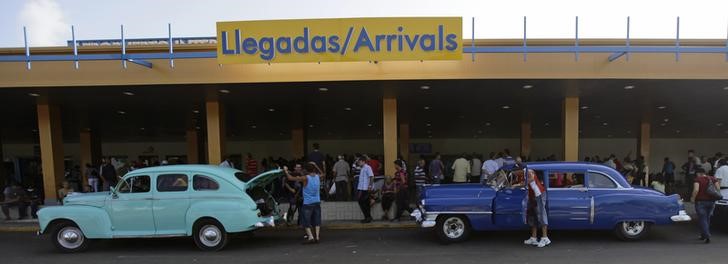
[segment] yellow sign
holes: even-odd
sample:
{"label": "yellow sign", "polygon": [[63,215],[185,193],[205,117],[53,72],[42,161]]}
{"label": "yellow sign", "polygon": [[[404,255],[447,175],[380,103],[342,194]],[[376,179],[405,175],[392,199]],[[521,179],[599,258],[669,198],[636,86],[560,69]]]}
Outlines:
{"label": "yellow sign", "polygon": [[220,64],[249,63],[292,62],[376,61],[399,60],[462,60],[462,17],[418,17],[416,18],[355,18],[333,19],[217,22],[217,59]]}

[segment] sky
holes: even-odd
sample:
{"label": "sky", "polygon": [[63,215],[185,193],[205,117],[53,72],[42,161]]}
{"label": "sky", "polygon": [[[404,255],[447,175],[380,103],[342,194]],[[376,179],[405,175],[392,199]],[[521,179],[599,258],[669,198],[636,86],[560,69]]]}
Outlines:
{"label": "sky", "polygon": [[0,5],[0,47],[23,47],[23,26],[27,27],[29,43],[32,47],[65,45],[65,41],[71,40],[71,25],[75,26],[77,39],[91,39],[120,38],[120,25],[124,25],[126,38],[167,37],[167,23],[171,23],[174,37],[214,36],[216,21],[272,20],[279,19],[368,17],[429,16],[463,16],[463,37],[468,40],[471,35],[471,18],[475,16],[475,34],[478,39],[523,38],[523,17],[527,16],[528,38],[573,38],[575,31],[575,17],[579,16],[579,38],[624,38],[626,34],[626,18],[630,16],[631,24],[630,34],[632,38],[661,38],[674,39],[676,35],[676,18],[680,16],[680,38],[726,39],[728,32],[728,1],[724,0],[601,0],[521,0],[496,1],[484,0],[371,0],[361,1],[339,0],[210,0],[201,1],[181,0],[126,0],[122,1],[100,0],[1,0]]}

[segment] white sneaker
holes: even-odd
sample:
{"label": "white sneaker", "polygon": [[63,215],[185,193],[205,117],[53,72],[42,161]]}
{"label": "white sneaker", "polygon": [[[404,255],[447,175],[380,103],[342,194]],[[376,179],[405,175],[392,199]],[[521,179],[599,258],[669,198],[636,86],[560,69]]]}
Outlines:
{"label": "white sneaker", "polygon": [[547,246],[551,244],[551,242],[549,238],[547,237],[542,237],[540,241],[538,242],[537,247],[541,248]]}
{"label": "white sneaker", "polygon": [[530,245],[535,246],[539,244],[539,242],[536,238],[532,237],[528,238],[530,239],[524,241],[525,246],[526,245]]}

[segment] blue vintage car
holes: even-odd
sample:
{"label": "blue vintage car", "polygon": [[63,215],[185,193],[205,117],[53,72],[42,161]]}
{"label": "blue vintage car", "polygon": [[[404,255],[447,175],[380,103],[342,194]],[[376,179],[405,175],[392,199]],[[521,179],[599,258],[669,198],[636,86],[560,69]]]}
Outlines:
{"label": "blue vintage car", "polygon": [[191,236],[199,249],[211,251],[222,249],[228,241],[228,233],[244,232],[267,226],[272,226],[279,215],[277,203],[262,187],[268,184],[281,175],[281,170],[270,171],[252,178],[239,170],[207,165],[176,165],[146,168],[133,171],[124,176],[117,186],[109,192],[74,194],[65,198],[62,206],[52,206],[41,209],[38,213],[41,234],[48,234],[57,248],[63,252],[76,252],[85,249],[91,239],[134,238],[145,238]]}
{"label": "blue vintage car", "polygon": [[[572,162],[549,162],[547,163],[527,163],[527,168],[535,171],[547,189],[547,210],[550,229],[591,230],[614,230],[617,236],[624,240],[637,240],[644,237],[649,231],[651,226],[691,220],[684,210],[681,198],[677,195],[667,196],[654,190],[631,186],[615,169],[599,164]],[[491,230],[509,230],[526,229],[525,218],[527,189],[520,187],[508,187],[507,182],[497,187],[492,184],[457,184],[424,186],[418,208],[412,214],[422,228],[433,228],[439,239],[445,243],[464,241],[472,231]]]}

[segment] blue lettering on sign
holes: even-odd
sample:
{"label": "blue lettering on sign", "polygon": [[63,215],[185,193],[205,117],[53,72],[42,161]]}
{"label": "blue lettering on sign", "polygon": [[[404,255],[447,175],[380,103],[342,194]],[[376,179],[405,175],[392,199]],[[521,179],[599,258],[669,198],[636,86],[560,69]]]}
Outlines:
{"label": "blue lettering on sign", "polygon": [[311,52],[318,53],[339,53],[343,56],[348,50],[351,43],[353,45],[352,52],[358,52],[363,49],[373,53],[382,52],[391,52],[395,50],[399,52],[420,50],[425,51],[454,51],[459,48],[458,35],[453,33],[447,34],[444,25],[437,25],[436,34],[408,34],[403,26],[396,27],[396,33],[390,34],[371,35],[364,26],[356,33],[353,27],[349,28],[347,34],[344,38],[338,35],[318,35],[310,37],[310,29],[304,26],[301,34],[297,36],[286,36],[278,37],[264,36],[257,39],[252,37],[245,37],[239,28],[234,30],[233,46],[229,42],[230,37],[227,31],[221,31],[221,53],[225,55],[245,54],[258,56],[262,59],[268,61],[274,60],[277,54],[289,54],[293,52],[303,54]]}

